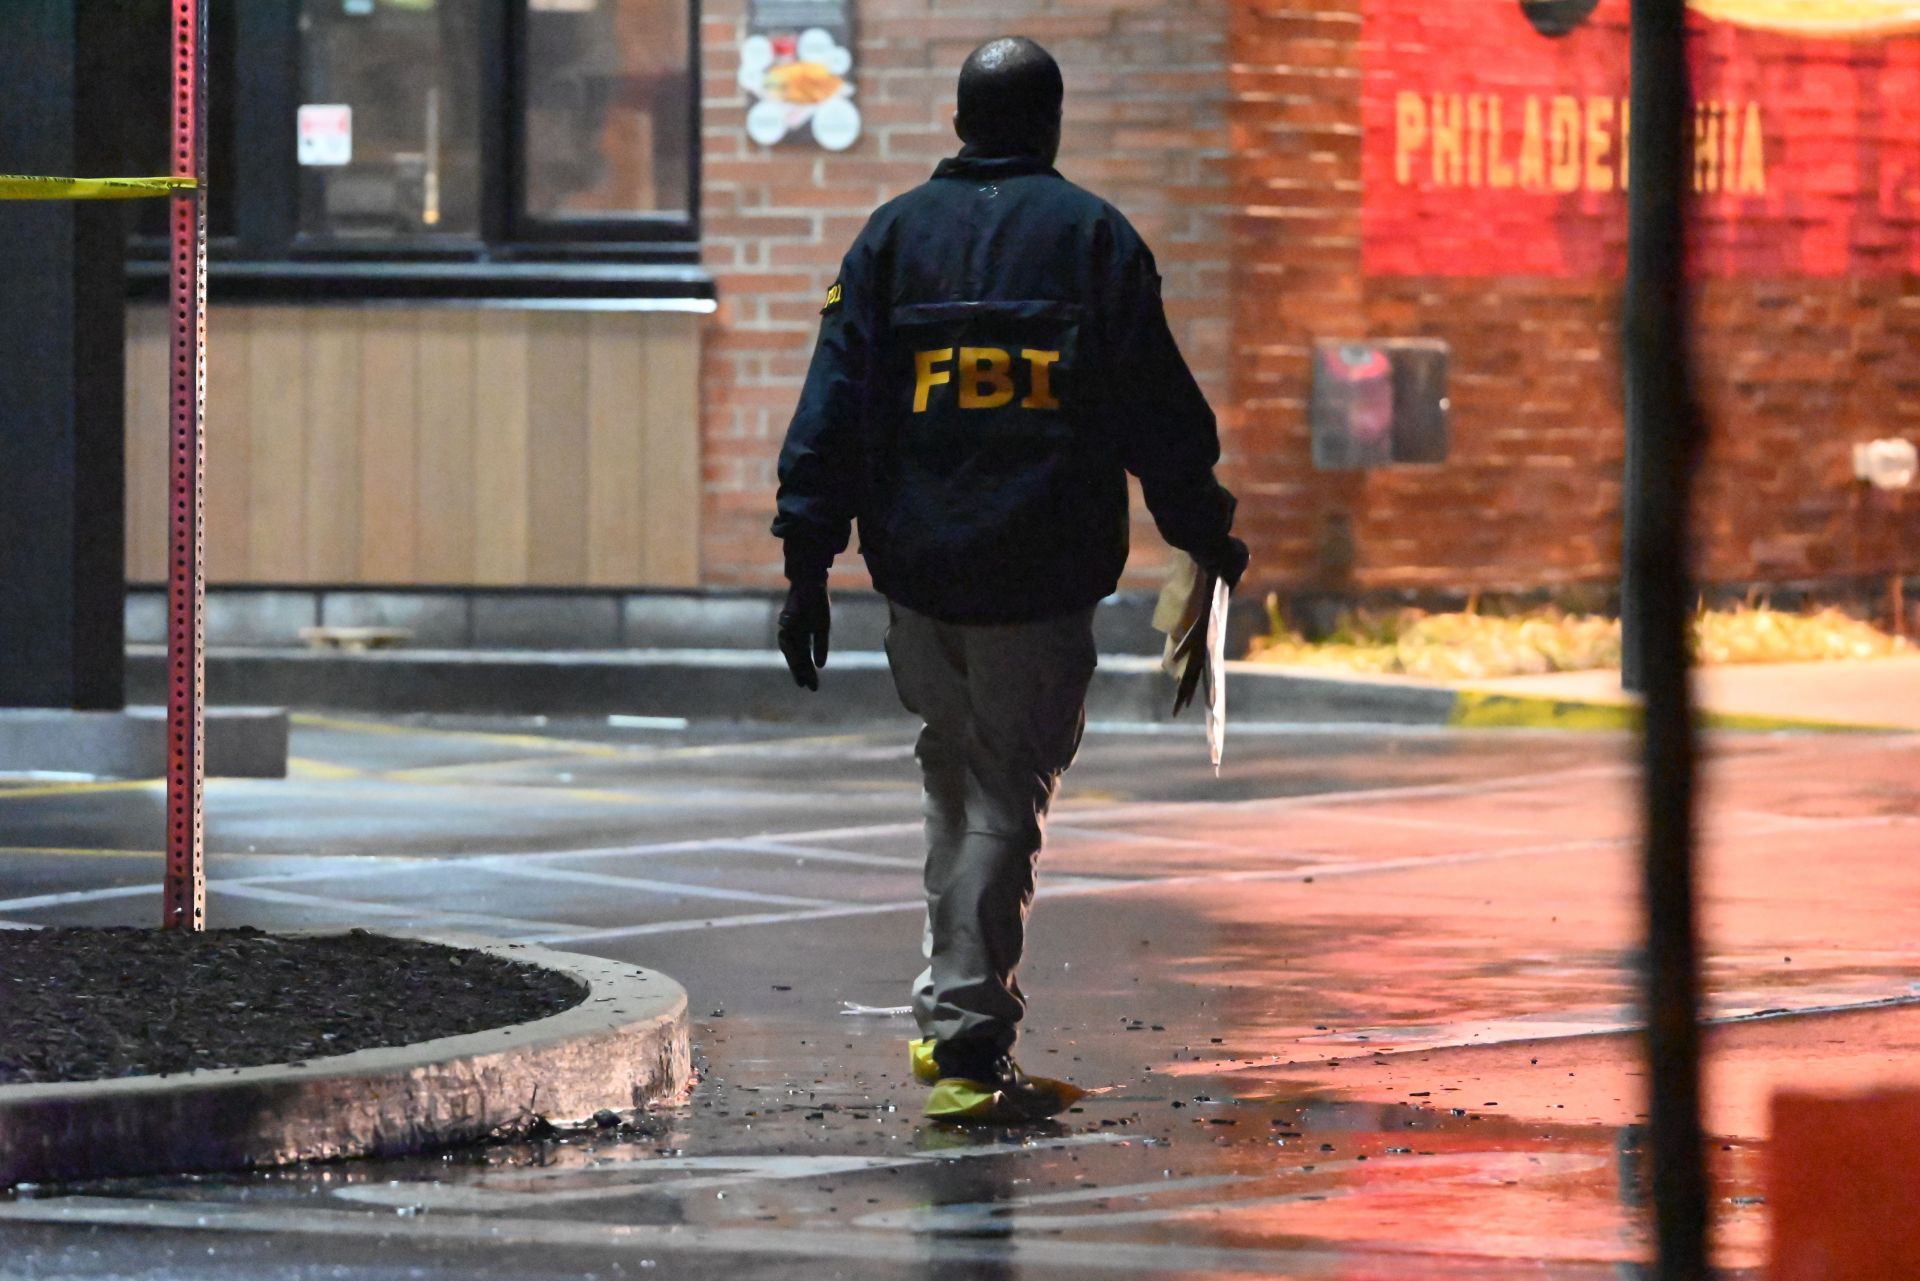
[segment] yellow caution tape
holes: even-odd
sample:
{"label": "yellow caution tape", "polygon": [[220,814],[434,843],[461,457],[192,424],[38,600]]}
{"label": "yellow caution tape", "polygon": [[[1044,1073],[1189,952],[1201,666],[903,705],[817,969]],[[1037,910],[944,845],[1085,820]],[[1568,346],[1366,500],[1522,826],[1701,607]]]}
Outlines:
{"label": "yellow caution tape", "polygon": [[14,175],[0,175],[0,200],[46,200],[135,199],[170,195],[173,191],[193,189],[197,184],[191,177],[106,178],[72,178]]}

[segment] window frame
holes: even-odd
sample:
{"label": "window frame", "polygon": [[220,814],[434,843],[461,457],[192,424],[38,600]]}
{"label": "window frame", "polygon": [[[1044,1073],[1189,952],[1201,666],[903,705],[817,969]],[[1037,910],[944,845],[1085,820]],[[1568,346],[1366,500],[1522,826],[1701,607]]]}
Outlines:
{"label": "window frame", "polygon": [[[301,97],[300,0],[240,0],[235,18],[234,149],[237,175],[213,175],[213,182],[236,181],[233,236],[216,239],[211,274],[215,295],[254,300],[443,298],[466,300],[528,299],[713,298],[712,281],[698,270],[702,155],[701,121],[700,0],[681,0],[688,6],[689,188],[687,213],[555,219],[528,216],[525,208],[524,121],[527,0],[484,0],[481,40],[480,168],[479,234],[433,242],[341,240],[304,233],[299,228],[300,173],[295,120]],[[150,236],[133,238],[130,278],[137,296],[158,295],[164,280],[165,241]]]}
{"label": "window frame", "polygon": [[529,40],[526,34],[531,0],[507,0],[505,46],[501,51],[505,73],[505,91],[501,96],[506,118],[501,124],[506,154],[503,160],[506,240],[524,247],[614,247],[638,254],[661,242],[696,242],[699,238],[703,146],[701,134],[702,71],[700,42],[701,0],[680,0],[688,8],[688,36],[686,53],[689,138],[687,209],[684,213],[631,213],[588,218],[539,216],[528,212],[525,149]]}

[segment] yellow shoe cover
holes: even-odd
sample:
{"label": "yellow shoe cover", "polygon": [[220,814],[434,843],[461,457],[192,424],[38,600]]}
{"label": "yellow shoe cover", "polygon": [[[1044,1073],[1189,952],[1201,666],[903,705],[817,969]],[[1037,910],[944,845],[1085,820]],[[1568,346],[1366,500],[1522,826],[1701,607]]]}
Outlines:
{"label": "yellow shoe cover", "polygon": [[940,1079],[931,1091],[924,1112],[930,1119],[997,1124],[1018,1124],[1044,1120],[1065,1111],[1087,1095],[1085,1091],[1069,1083],[1047,1078],[1025,1077],[1028,1090],[1020,1095],[1000,1091],[983,1082],[954,1077]]}
{"label": "yellow shoe cover", "polygon": [[926,1037],[909,1041],[911,1072],[917,1081],[929,1085],[936,1084],[940,1078],[939,1070],[934,1060],[933,1053],[936,1042],[934,1038]]}

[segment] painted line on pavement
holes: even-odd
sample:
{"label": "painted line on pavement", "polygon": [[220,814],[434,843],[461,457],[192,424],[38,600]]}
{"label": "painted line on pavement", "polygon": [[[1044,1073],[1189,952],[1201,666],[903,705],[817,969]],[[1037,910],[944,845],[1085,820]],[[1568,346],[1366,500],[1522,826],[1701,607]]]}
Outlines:
{"label": "painted line on pavement", "polygon": [[[289,717],[294,725],[339,732],[441,740],[524,747],[543,754],[596,756],[610,759],[625,757],[648,760],[694,758],[712,755],[802,749],[864,741],[875,737],[875,731],[847,732],[783,738],[755,738],[739,742],[661,747],[642,742],[614,742],[532,734],[408,725],[354,718],[301,713]],[[458,763],[445,766],[411,767],[424,769],[459,768]]]}
{"label": "painted line on pavement", "polygon": [[576,740],[538,735],[406,725],[387,722],[301,713],[289,717],[295,726],[354,734],[412,738],[429,738],[438,740],[521,747],[563,755],[592,755],[615,756],[624,754],[620,746],[591,740]]}
{"label": "painted line on pavement", "polygon": [[720,848],[742,852],[781,857],[789,856],[800,859],[906,870],[918,873],[924,868],[924,857],[878,855],[823,847],[762,840],[733,841]]}
{"label": "painted line on pavement", "polygon": [[[415,908],[369,900],[329,898],[250,885],[209,883],[208,893],[221,893],[242,899],[288,905],[328,909],[350,920],[359,915],[399,917],[422,922],[452,925],[473,925],[522,933],[546,932],[544,936],[562,940],[575,936],[576,927],[560,922],[518,918],[482,913]],[[552,931],[571,931],[557,935]]]}
{"label": "painted line on pavement", "polygon": [[[328,865],[303,871],[266,873],[208,880],[208,890],[239,894],[242,889],[326,880],[368,880],[445,868],[450,871],[469,869],[531,877],[545,876],[545,870],[513,868],[512,860],[529,860],[537,856],[490,855],[456,856],[435,859],[418,856],[378,856],[381,862],[367,867],[372,858],[343,855],[316,855],[311,857]],[[773,895],[679,882],[616,878],[625,883],[679,896],[799,905],[842,906],[838,901]],[[152,885],[105,887],[0,900],[0,911],[16,911],[80,904],[154,892]],[[378,900],[330,898],[288,893],[275,901],[374,906]],[[559,874],[546,879],[567,880],[595,874],[552,869]],[[532,922],[533,927],[554,930],[576,928],[563,922]],[[308,856],[287,855],[229,855],[225,857],[274,857],[291,859]],[[422,919],[435,914],[430,908],[417,910]],[[477,921],[480,915],[469,913],[462,916]],[[267,895],[255,893],[252,897],[265,899]],[[494,918],[507,923],[515,918]]]}
{"label": "painted line on pavement", "polygon": [[[1632,845],[1638,837],[1621,836],[1385,860],[1337,862],[1310,862],[1303,866],[1203,873],[1168,877],[1054,880],[1038,888],[1036,898],[1065,898],[1139,890],[1182,889],[1224,884],[1261,883],[1342,878],[1469,865],[1510,859],[1541,857],[1614,849]],[[822,910],[744,915],[701,920],[670,921],[589,931],[573,935],[569,941],[587,942],[710,929],[767,926],[841,917],[925,910],[923,899]],[[537,937],[530,942],[561,941]]]}
{"label": "painted line on pavement", "polygon": [[[1567,1016],[1579,1011],[1565,1011],[1558,1017],[1530,1020],[1526,1017],[1437,1026],[1432,1037],[1407,1037],[1408,1028],[1378,1027],[1357,1029],[1334,1036],[1300,1036],[1294,1042],[1310,1050],[1330,1046],[1357,1046],[1351,1053],[1284,1060],[1275,1055],[1256,1062],[1243,1059],[1184,1060],[1161,1067],[1170,1078],[1270,1072],[1295,1075],[1347,1064],[1370,1064],[1400,1056],[1424,1056],[1444,1052],[1474,1050],[1641,1034],[1647,1025],[1631,1019],[1594,1017],[1579,1021]],[[1908,1008],[1920,1005],[1920,993],[1787,1008],[1752,1009],[1702,1017],[1702,1027],[1724,1027]],[[1401,1035],[1401,1040],[1373,1040],[1360,1048],[1355,1038],[1370,1035],[1386,1036]],[[1791,988],[1782,988],[1774,999],[1790,999]]]}
{"label": "painted line on pavement", "polygon": [[[1063,806],[1059,818],[1069,826],[1199,812],[1279,813],[1341,805],[1521,792],[1574,780],[1626,776],[1634,773],[1634,765],[1579,767],[1463,783],[1428,784],[1229,802],[1138,803],[1080,809]],[[918,899],[909,903],[850,905],[783,914],[771,913],[719,918],[710,921],[673,921],[576,934],[546,936],[545,941],[619,938],[696,929],[762,925],[922,909]],[[744,842],[731,837],[659,842],[581,850],[537,851],[514,855],[453,854],[432,860],[450,866],[481,860],[509,858],[534,861],[727,849]],[[924,830],[919,821],[833,827],[745,838],[746,843],[769,841],[784,845],[808,841],[915,834]],[[0,901],[0,912],[68,905],[152,892],[145,886],[105,888]],[[1347,875],[1401,869],[1399,864],[1377,863],[1295,870],[1216,874],[1208,879],[1298,879],[1310,874]],[[210,889],[328,879],[342,875],[338,867],[308,872],[275,873],[211,882]],[[1042,888],[1041,896],[1113,891],[1149,884],[1185,885],[1204,882],[1180,879],[1169,882],[1121,881]],[[1820,744],[1824,756],[1850,749],[1885,751],[1885,740],[1826,740]],[[348,875],[367,878],[415,870],[422,857],[416,855],[396,866],[357,866]],[[1775,764],[1782,753],[1772,752],[1717,764],[1722,771],[1736,764]],[[1540,852],[1534,846],[1518,850],[1478,852],[1466,856],[1474,860]],[[1885,823],[1889,815],[1835,823]],[[1415,859],[1411,865],[1443,866],[1437,859]],[[159,787],[157,781],[106,786]]]}
{"label": "painted line on pavement", "polygon": [[[1260,1279],[1302,1274],[1320,1275],[1361,1266],[1385,1267],[1430,1281],[1518,1281],[1541,1274],[1537,1261],[1403,1251],[1368,1252],[1345,1244],[1336,1247],[1239,1249],[1225,1246],[1164,1244],[1135,1241],[944,1237],[752,1227],[743,1224],[659,1226],[473,1215],[402,1215],[361,1211],[305,1210],[226,1203],[64,1197],[0,1203],[0,1220],[46,1224],[371,1239],[444,1246],[604,1249],[627,1254],[682,1253],[816,1261],[842,1265],[854,1260],[924,1270],[934,1263],[1043,1274],[1066,1269]],[[1556,1260],[1553,1275],[1566,1281],[1615,1281],[1620,1274],[1614,1263]]]}
{"label": "painted line on pavement", "polygon": [[[1296,866],[1149,878],[1058,878],[1038,889],[1041,900],[1143,889],[1177,889],[1227,883],[1302,882],[1323,876],[1354,876],[1428,868],[1621,847],[1635,837],[1607,837],[1442,855],[1329,863],[1306,852]],[[548,931],[529,940],[538,943],[584,943],[698,930],[721,930],[925,910],[925,899],[879,903],[838,903],[825,898],[789,912],[759,912],[694,920],[668,920],[592,931],[553,921],[531,927]],[[515,862],[545,862],[560,858],[723,849],[738,842],[715,838],[710,841],[674,841],[670,847],[629,847],[607,851],[551,851],[537,855],[481,855],[433,860],[442,867],[470,866],[533,877],[531,868],[515,868]],[[386,868],[324,868],[207,882],[207,888],[236,893],[243,887],[329,880],[366,880],[419,870],[419,859]],[[151,885],[119,885],[0,902],[0,910],[24,910],[152,893]],[[636,882],[632,883],[692,897],[769,901],[780,897],[669,882]],[[367,899],[320,899],[311,895],[287,895],[283,903],[372,905]],[[464,914],[469,922],[479,922],[479,914]],[[1288,851],[1275,851],[1276,857],[1292,857]],[[423,921],[433,912],[418,910]]]}
{"label": "painted line on pavement", "polygon": [[[1151,845],[1163,848],[1193,849],[1216,853],[1241,854],[1248,852],[1246,848],[1217,841],[1128,831],[1124,829],[1081,827],[1071,823],[1049,821],[1045,827],[1049,842],[1057,836],[1066,835],[1081,839],[1121,845]],[[1290,851],[1284,856],[1299,857],[1299,853]]]}
{"label": "painted line on pavement", "polygon": [[520,941],[540,943],[559,942],[584,943],[713,929],[784,925],[794,923],[886,914],[914,910],[925,911],[925,899],[908,902],[895,902],[777,913],[748,914],[693,920],[677,920],[585,931],[565,936],[531,937]]}
{"label": "painted line on pavement", "polygon": [[480,861],[477,865],[495,874],[550,882],[584,884],[657,893],[681,897],[726,900],[798,907],[824,907],[851,906],[836,900],[802,897],[687,884],[677,882],[606,875],[542,865],[516,866],[509,858]]}
{"label": "painted line on pavement", "polygon": [[71,847],[0,846],[0,856],[13,856],[17,855],[57,857],[124,858],[156,859],[165,857],[165,852],[160,850],[137,850],[102,848]]}
{"label": "painted line on pavement", "polygon": [[[595,1165],[521,1168],[490,1172],[462,1183],[437,1180],[352,1185],[333,1190],[336,1197],[349,1201],[392,1206],[418,1205],[455,1210],[479,1210],[575,1203],[628,1197],[655,1191],[684,1192],[754,1183],[807,1179],[1102,1146],[1127,1145],[1129,1136],[1100,1131],[1025,1142],[984,1143],[933,1152],[905,1152],[893,1155],[807,1155],[791,1154],[672,1157],[654,1156],[608,1160]],[[542,1190],[547,1183],[584,1181],[592,1185]],[[665,1172],[692,1176],[672,1183],[651,1177]]]}
{"label": "painted line on pavement", "polygon": [[366,770],[305,757],[289,757],[287,778],[291,779],[336,781],[364,779],[370,777]]}
{"label": "painted line on pavement", "polygon": [[[1635,838],[1618,838],[1371,862],[1327,863],[1308,853],[1294,852],[1303,865],[1288,868],[1200,874],[1188,877],[1055,880],[1038,891],[1039,897],[1064,897],[1148,887],[1176,888],[1243,881],[1301,880],[1319,876],[1351,876],[1619,846]],[[336,860],[334,866],[305,872],[274,873],[209,881],[209,890],[343,878],[366,879],[418,871],[422,861],[448,867],[547,861],[570,858],[720,850],[755,843],[717,838],[602,849],[540,852],[520,855],[452,855],[434,860],[412,855],[385,866],[340,868],[337,859],[366,862],[354,856],[316,856]],[[578,930],[564,923],[546,923],[551,932],[521,941],[557,942],[606,940],[716,928],[751,927],[924,909],[922,899],[874,904],[833,904],[786,913],[760,913],[703,919],[673,920],[599,930]],[[151,893],[151,886],[117,886],[0,901],[0,911],[18,911],[71,905]],[[1904,816],[1870,816],[1855,820],[1833,820],[1835,826],[1883,826],[1906,821]],[[837,837],[898,828],[919,832],[920,823],[826,830]],[[689,896],[705,887],[659,882]],[[1797,830],[1792,824],[1747,835],[1778,835]],[[788,841],[826,834],[811,831],[787,837]],[[314,903],[348,902],[298,896]],[[813,857],[830,858],[834,851],[823,851]]]}
{"label": "painted line on pavement", "polygon": [[[1217,1215],[1348,1197],[1362,1197],[1404,1189],[1403,1178],[1419,1181],[1419,1186],[1465,1182],[1488,1183],[1558,1178],[1610,1167],[1612,1159],[1594,1154],[1514,1151],[1474,1154],[1412,1155],[1374,1166],[1351,1160],[1316,1163],[1308,1168],[1275,1171],[1268,1175],[1209,1176],[1011,1196],[999,1201],[912,1206],[901,1210],[876,1212],[854,1220],[854,1225],[917,1232],[978,1232],[995,1228],[1049,1232],[1169,1223],[1201,1215]],[[1159,1193],[1256,1183],[1272,1184],[1309,1174],[1306,1189],[1262,1196],[1063,1214],[1031,1213],[1032,1209],[1126,1198],[1148,1199]],[[1368,1179],[1355,1183],[1328,1182],[1327,1175],[1342,1176],[1354,1171],[1367,1172]],[[1421,1171],[1438,1169],[1439,1177]]]}
{"label": "painted line on pavement", "polygon": [[32,799],[80,794],[149,790],[163,790],[165,780],[153,779],[54,783],[14,787],[0,787],[0,800]]}
{"label": "painted line on pavement", "polygon": [[[1625,777],[1635,771],[1633,765],[1580,767],[1466,783],[1427,784],[1236,801],[1144,802],[1084,807],[1065,804],[1054,811],[1053,823],[1074,826],[1144,817],[1227,811],[1282,812],[1312,806],[1468,796],[1546,786],[1588,777]],[[850,825],[739,837],[700,838],[570,850],[532,851],[515,857],[542,859],[628,856],[708,850],[757,841],[772,841],[784,844],[864,838],[917,835],[924,832],[924,821],[917,820]]]}
{"label": "painted line on pavement", "polygon": [[[434,765],[410,766],[376,772],[371,776],[383,782],[408,784],[462,786],[515,786],[492,779],[469,779],[461,777],[462,773],[489,770],[505,770],[528,766],[545,767],[561,763],[555,758],[570,755],[593,761],[613,758],[597,754],[573,753],[548,753],[536,756],[518,756]],[[518,786],[545,787],[551,784],[544,782],[528,782]]]}
{"label": "painted line on pavement", "polygon": [[[1038,888],[1037,898],[1063,898],[1146,889],[1182,889],[1224,884],[1300,881],[1443,868],[1511,859],[1541,857],[1621,848],[1635,843],[1637,836],[1619,836],[1384,860],[1333,862],[1310,861],[1293,867],[1205,873],[1170,877],[1057,880]],[[842,917],[925,910],[923,899],[787,913],[764,913],[697,920],[669,921],[588,931],[570,936],[569,942],[589,942],[711,929],[768,926]],[[1781,832],[1749,832],[1750,836],[1785,834]],[[526,941],[547,942],[560,939],[535,938]]]}
{"label": "painted line on pavement", "polygon": [[[1282,869],[1264,869],[1150,878],[1085,879],[1069,882],[1058,880],[1037,889],[1037,899],[1076,897],[1148,889],[1187,888],[1217,884],[1312,880],[1324,877],[1347,877],[1486,862],[1618,847],[1630,843],[1631,837],[1603,840],[1589,840],[1448,855],[1334,864],[1319,863]],[[848,916],[925,910],[923,898],[829,910],[758,914],[714,918],[702,921],[673,921],[589,931],[570,936],[569,942],[588,942],[708,929],[777,925]],[[548,942],[556,939],[534,938],[525,941]]]}
{"label": "painted line on pavement", "polygon": [[[1315,806],[1479,795],[1553,785],[1582,778],[1629,776],[1635,769],[1632,765],[1579,767],[1465,783],[1426,784],[1238,801],[1144,802],[1082,807],[1067,803],[1054,811],[1053,824],[1073,827],[1143,817],[1231,811],[1280,812]],[[698,838],[568,850],[530,851],[513,857],[542,860],[650,855],[712,850],[766,841],[792,845],[806,842],[921,835],[925,822],[917,820],[850,825],[739,837]]]}
{"label": "painted line on pavement", "polygon": [[50,893],[13,899],[0,902],[0,910],[15,912],[145,895],[158,895],[161,887],[156,883],[133,886],[105,887],[91,890]]}

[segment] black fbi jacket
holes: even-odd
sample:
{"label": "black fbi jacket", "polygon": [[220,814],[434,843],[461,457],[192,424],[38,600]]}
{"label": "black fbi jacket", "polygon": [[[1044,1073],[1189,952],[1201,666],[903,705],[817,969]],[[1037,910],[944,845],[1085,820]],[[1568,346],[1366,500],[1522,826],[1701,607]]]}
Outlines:
{"label": "black fbi jacket", "polygon": [[778,511],[772,529],[785,543],[787,574],[794,582],[821,581],[858,520],[861,550],[878,591],[912,610],[952,623],[1029,622],[1088,607],[1114,591],[1129,553],[1128,472],[1139,478],[1147,506],[1165,540],[1206,564],[1221,559],[1236,502],[1212,475],[1220,454],[1215,419],[1168,330],[1153,255],[1122,214],[1034,157],[980,155],[969,149],[940,164],[931,180],[878,208],[850,250],[824,304],[818,344],[779,459]]}

